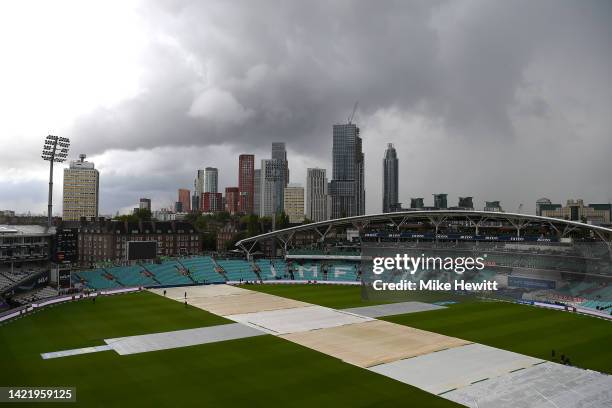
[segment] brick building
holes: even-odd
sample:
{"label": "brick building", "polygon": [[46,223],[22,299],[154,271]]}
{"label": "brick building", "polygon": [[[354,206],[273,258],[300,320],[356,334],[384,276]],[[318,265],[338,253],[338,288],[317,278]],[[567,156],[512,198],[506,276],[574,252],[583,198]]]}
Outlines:
{"label": "brick building", "polygon": [[127,256],[127,242],[132,241],[157,241],[158,256],[175,256],[191,254],[197,254],[202,252],[202,241],[201,234],[197,232],[190,223],[175,221],[166,222],[154,221],[141,221],[137,223],[131,223],[118,221],[103,220],[95,222],[84,222],[79,226],[78,247],[78,263],[84,266],[102,262],[111,262],[115,264],[122,264],[126,262]]}

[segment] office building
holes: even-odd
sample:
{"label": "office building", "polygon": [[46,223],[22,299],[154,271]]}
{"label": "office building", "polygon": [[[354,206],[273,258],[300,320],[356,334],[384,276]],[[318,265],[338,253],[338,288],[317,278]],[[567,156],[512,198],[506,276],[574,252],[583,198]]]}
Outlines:
{"label": "office building", "polygon": [[383,160],[383,190],[382,194],[383,196],[382,205],[383,213],[386,213],[398,210],[400,206],[398,200],[398,160],[396,151],[392,143],[388,143]]}
{"label": "office building", "polygon": [[310,220],[316,222],[328,220],[328,203],[329,199],[328,192],[328,182],[325,169],[315,168],[308,168],[307,171],[306,194],[306,217]]}
{"label": "office building", "polygon": [[232,215],[239,214],[239,202],[240,196],[239,191],[239,187],[226,187],[225,192],[225,210]]}
{"label": "office building", "polygon": [[564,219],[566,220],[583,222],[597,225],[602,224],[608,224],[611,222],[612,214],[612,204],[591,204],[585,205],[582,199],[576,200],[567,200],[566,206],[564,207],[559,204],[542,204],[540,207],[541,216]]}
{"label": "office building", "polygon": [[289,184],[284,190],[284,212],[288,217],[291,224],[303,223],[304,219],[304,189],[301,185],[295,184]]}
{"label": "office building", "polygon": [[333,138],[332,157],[333,161],[332,180],[330,184],[329,193],[331,197],[331,219],[361,215],[365,214],[364,160],[364,155],[362,149],[362,140],[359,134],[359,128],[353,123],[333,125]]}
{"label": "office building", "polygon": [[63,192],[63,220],[68,221],[76,221],[83,217],[90,219],[98,216],[99,204],[99,172],[95,168],[94,163],[85,161],[86,155],[81,153],[79,160],[70,162],[69,168],[64,169]]}
{"label": "office building", "polygon": [[239,212],[246,214],[250,214],[254,213],[254,190],[255,188],[254,171],[255,156],[251,154],[241,154],[239,157],[239,173],[238,177],[239,199]]}

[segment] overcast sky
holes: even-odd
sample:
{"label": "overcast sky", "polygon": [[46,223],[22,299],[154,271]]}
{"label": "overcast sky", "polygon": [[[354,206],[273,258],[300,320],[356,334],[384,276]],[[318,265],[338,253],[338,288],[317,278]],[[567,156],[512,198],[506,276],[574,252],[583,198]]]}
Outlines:
{"label": "overcast sky", "polygon": [[[237,185],[238,154],[255,153],[257,162],[270,156],[270,143],[283,140],[287,145],[292,182],[305,183],[306,167],[325,167],[331,175],[331,125],[346,121],[355,101],[360,101],[356,119],[364,139],[367,213],[381,211],[382,158],[387,142],[395,143],[400,162],[400,201],[409,204],[410,197],[425,197],[426,206],[432,204],[432,193],[448,192],[450,205],[456,205],[457,196],[472,195],[477,209],[487,200],[500,200],[505,210],[533,212],[537,198],[548,197],[555,202],[582,197],[587,202],[609,202],[612,197],[612,4],[609,0],[504,1],[478,0],[438,1],[232,1],[46,1],[11,0],[0,2],[0,209],[39,213],[46,210],[48,167],[39,156],[43,140],[49,133],[71,138],[71,159],[85,152],[101,172],[101,214],[113,214],[134,207],[140,197],[151,197],[154,209],[172,205],[178,188],[192,188],[197,168],[219,167],[220,188]],[[55,213],[61,213],[61,165],[55,176]]]}

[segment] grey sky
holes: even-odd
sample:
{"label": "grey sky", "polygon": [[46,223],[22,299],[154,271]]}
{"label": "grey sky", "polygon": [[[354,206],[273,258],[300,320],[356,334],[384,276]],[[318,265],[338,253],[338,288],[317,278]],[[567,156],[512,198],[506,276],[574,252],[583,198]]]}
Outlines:
{"label": "grey sky", "polygon": [[[331,126],[347,118],[355,101],[359,101],[357,123],[361,127],[366,158],[367,212],[380,212],[382,159],[387,141],[395,143],[400,161],[400,200],[407,204],[410,197],[423,196],[429,205],[432,193],[447,192],[453,206],[458,195],[472,195],[480,209],[486,200],[501,200],[505,210],[514,211],[524,202],[526,211],[533,211],[535,200],[545,195],[557,203],[573,197],[596,203],[612,201],[612,91],[612,3],[605,1],[313,1],[220,1],[111,2],[94,8],[68,2],[32,17],[28,2],[3,2],[0,8],[0,49],[7,50],[1,57],[0,106],[5,121],[0,120],[0,209],[41,212],[45,209],[46,167],[38,155],[43,138],[49,131],[73,139],[72,156],[84,151],[101,171],[101,211],[106,214],[133,207],[140,196],[152,197],[154,208],[171,205],[179,187],[191,188],[196,168],[220,167],[220,187],[237,185],[237,154],[255,152],[257,163],[270,155],[271,141],[283,141],[287,144],[292,181],[304,182],[306,167],[320,166],[331,170]],[[56,199],[60,203],[62,173],[58,171]]]}

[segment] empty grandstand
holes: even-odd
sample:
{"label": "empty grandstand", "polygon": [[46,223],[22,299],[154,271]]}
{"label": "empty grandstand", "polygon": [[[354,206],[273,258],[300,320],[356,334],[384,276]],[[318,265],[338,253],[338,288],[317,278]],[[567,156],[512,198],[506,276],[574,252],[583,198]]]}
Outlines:
{"label": "empty grandstand", "polygon": [[[477,273],[468,273],[461,278],[475,282],[494,280],[500,284],[498,295],[515,299],[555,301],[589,305],[586,301],[606,302],[612,299],[612,229],[573,221],[521,214],[477,211],[450,210],[446,211],[407,211],[345,218],[313,223],[272,232],[241,240],[236,245],[252,260],[268,248],[277,248],[277,252],[269,255],[285,258],[288,265],[284,273],[277,273],[276,268],[268,267],[265,261],[256,261],[264,273],[277,279],[336,280],[358,280],[363,278],[362,273],[372,269],[367,263],[376,251],[451,256],[485,255],[486,269]],[[390,279],[397,280],[407,277],[396,272]],[[424,277],[418,273],[413,279]]]}

